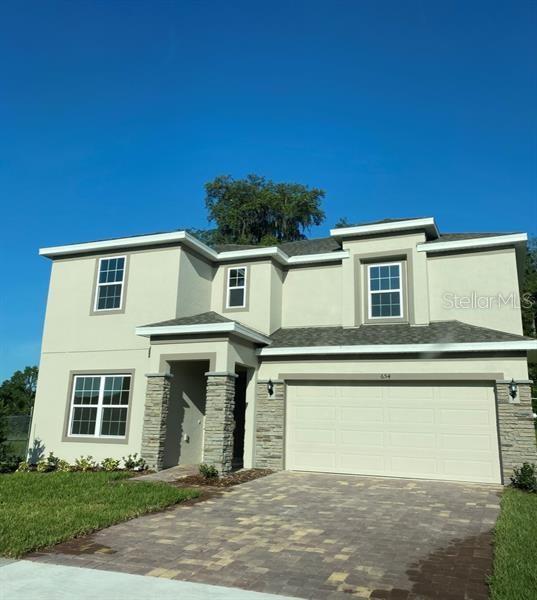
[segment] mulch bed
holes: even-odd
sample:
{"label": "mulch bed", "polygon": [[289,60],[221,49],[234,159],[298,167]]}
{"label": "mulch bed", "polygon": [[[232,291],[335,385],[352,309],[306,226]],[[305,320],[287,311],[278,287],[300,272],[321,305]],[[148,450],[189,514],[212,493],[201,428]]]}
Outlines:
{"label": "mulch bed", "polygon": [[171,484],[177,487],[192,488],[198,487],[211,488],[226,488],[248,482],[271,474],[274,471],[267,469],[245,469],[227,475],[222,477],[212,478],[206,478],[199,474],[182,477]]}

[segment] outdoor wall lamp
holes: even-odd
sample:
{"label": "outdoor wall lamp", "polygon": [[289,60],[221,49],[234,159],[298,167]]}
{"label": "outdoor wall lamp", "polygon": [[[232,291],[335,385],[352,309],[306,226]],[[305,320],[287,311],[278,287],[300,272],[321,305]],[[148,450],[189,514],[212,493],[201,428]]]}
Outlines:
{"label": "outdoor wall lamp", "polygon": [[508,386],[509,392],[509,394],[513,400],[516,398],[518,391],[518,387],[514,379],[512,379]]}
{"label": "outdoor wall lamp", "polygon": [[269,396],[272,396],[274,391],[274,385],[271,379],[269,379],[269,381],[267,383],[267,391]]}

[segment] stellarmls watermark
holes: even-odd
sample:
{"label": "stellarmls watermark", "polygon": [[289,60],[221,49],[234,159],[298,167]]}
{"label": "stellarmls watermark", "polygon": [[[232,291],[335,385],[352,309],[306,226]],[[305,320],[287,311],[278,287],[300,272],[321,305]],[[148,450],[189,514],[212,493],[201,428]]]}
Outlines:
{"label": "stellarmls watermark", "polygon": [[448,309],[477,310],[488,310],[498,308],[507,307],[518,310],[532,308],[537,304],[530,293],[526,293],[521,296],[518,293],[512,292],[508,294],[499,293],[494,295],[482,295],[475,292],[465,295],[461,295],[450,292],[446,292],[442,294],[442,307]]}

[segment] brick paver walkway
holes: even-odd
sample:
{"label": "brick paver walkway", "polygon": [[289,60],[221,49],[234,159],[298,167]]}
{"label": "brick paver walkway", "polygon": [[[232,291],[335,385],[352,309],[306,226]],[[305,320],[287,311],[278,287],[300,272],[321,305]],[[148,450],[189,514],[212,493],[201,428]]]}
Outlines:
{"label": "brick paver walkway", "polygon": [[33,560],[105,569],[229,586],[312,599],[347,600],[351,598],[482,600],[488,598],[486,582],[492,563],[491,532],[499,511],[500,488],[493,486],[425,481],[281,472],[243,485],[197,504],[176,507],[161,513],[142,517],[32,555]]}

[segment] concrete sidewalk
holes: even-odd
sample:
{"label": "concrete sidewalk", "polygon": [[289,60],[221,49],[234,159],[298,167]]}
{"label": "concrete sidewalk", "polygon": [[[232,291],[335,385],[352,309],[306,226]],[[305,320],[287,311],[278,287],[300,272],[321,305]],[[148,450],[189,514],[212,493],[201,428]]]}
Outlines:
{"label": "concrete sidewalk", "polygon": [[9,561],[0,559],[0,600],[92,600],[144,600],[156,598],[160,600],[292,600],[292,598],[230,588],[188,582],[84,568],[38,563],[30,561]]}

